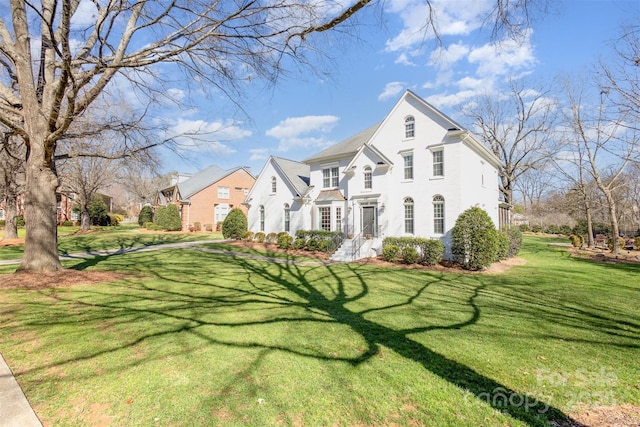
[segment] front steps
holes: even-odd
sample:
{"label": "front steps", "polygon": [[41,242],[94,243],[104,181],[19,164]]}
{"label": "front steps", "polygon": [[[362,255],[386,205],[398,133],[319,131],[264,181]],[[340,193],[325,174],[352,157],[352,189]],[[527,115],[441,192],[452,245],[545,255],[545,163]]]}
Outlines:
{"label": "front steps", "polygon": [[340,262],[350,262],[365,258],[376,257],[377,255],[376,251],[374,248],[376,239],[372,239],[364,240],[360,248],[359,253],[353,254],[353,239],[345,239],[342,244],[338,249],[331,257],[331,261]]}

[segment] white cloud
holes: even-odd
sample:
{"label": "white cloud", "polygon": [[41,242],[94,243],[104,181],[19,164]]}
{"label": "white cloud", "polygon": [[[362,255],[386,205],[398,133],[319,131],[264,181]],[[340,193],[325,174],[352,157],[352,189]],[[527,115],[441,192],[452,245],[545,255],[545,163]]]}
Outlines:
{"label": "white cloud", "polygon": [[258,148],[256,149],[250,149],[249,151],[251,154],[249,161],[266,160],[269,156],[269,149],[263,148]]}
{"label": "white cloud", "polygon": [[445,47],[443,46],[433,50],[430,56],[428,65],[434,66],[440,69],[447,69],[454,65],[454,64],[468,55],[470,51],[469,47],[461,43],[455,43]]}
{"label": "white cloud", "polygon": [[277,125],[266,131],[266,135],[280,140],[278,151],[287,151],[293,148],[302,147],[321,147],[327,145],[327,141],[323,137],[319,137],[311,134],[325,134],[331,131],[339,121],[339,117],[330,115],[319,115],[315,116],[290,117],[282,121]]}
{"label": "white cloud", "polygon": [[499,76],[508,74],[512,74],[516,71],[535,65],[536,61],[533,51],[533,47],[531,43],[531,37],[532,31],[527,31],[524,35],[522,43],[511,40],[504,40],[495,44],[486,44],[471,51],[468,58],[469,62],[473,64],[477,64],[477,74],[481,76]]}
{"label": "white cloud", "polygon": [[80,29],[88,27],[94,25],[98,14],[98,10],[93,2],[89,0],[81,0],[75,12],[71,18],[71,27],[74,29]]}
{"label": "white cloud", "polygon": [[393,98],[399,95],[403,91],[405,87],[405,83],[401,82],[390,82],[385,85],[383,92],[378,96],[378,101],[384,101],[390,98]]}
{"label": "white cloud", "polygon": [[230,120],[207,122],[203,120],[189,120],[178,118],[164,133],[164,137],[173,139],[177,143],[179,147],[191,150],[199,151],[199,150],[212,152],[220,154],[230,154],[235,152],[234,149],[225,144],[225,142],[233,141],[248,137],[252,135],[251,131],[241,128],[239,124]]}
{"label": "white cloud", "polygon": [[385,50],[393,52],[410,49],[417,45],[434,38],[434,32],[426,24],[432,18],[435,26],[440,36],[467,35],[482,26],[486,15],[495,2],[488,0],[461,3],[444,0],[434,0],[427,2],[420,0],[390,0],[385,5],[387,13],[397,14],[402,22],[402,30],[393,38],[387,41]]}

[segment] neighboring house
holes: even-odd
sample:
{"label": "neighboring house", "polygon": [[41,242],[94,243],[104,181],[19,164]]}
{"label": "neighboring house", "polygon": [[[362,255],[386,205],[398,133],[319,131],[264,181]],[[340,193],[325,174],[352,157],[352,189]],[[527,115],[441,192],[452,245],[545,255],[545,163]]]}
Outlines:
{"label": "neighboring house", "polygon": [[[60,189],[56,191],[57,206],[56,204],[56,216],[58,225],[65,221],[74,221],[79,220],[79,215],[73,211],[74,201],[75,194],[64,192]],[[25,211],[25,205],[24,194],[19,194],[17,202],[17,215],[21,215],[26,216]],[[0,202],[0,220],[5,220],[4,201]],[[105,197],[111,198],[108,196],[102,196]]]}
{"label": "neighboring house", "polygon": [[[389,236],[411,236],[441,239],[445,245],[448,255],[450,247],[450,233],[459,214],[473,206],[479,206],[487,212],[498,227],[499,221],[510,216],[503,211],[507,208],[499,203],[498,174],[502,164],[475,136],[412,92],[407,90],[383,121],[341,142],[305,159],[302,163],[286,161],[290,164],[307,165],[310,173],[301,180],[309,180],[306,188],[278,184],[292,175],[284,170],[285,159],[271,158],[260,175],[247,201],[249,206],[249,223],[251,231],[283,231],[284,203],[297,208],[289,212],[289,232],[293,234],[298,229],[322,229],[342,232],[347,238],[345,245],[352,245],[351,238],[365,237],[368,241],[366,255],[381,251],[382,238]],[[271,186],[275,181],[275,192]]]}
{"label": "neighboring house", "polygon": [[158,191],[155,207],[173,204],[178,206],[182,220],[182,228],[185,232],[198,221],[204,228],[207,224],[218,228],[232,208],[241,208],[247,214],[247,209],[242,203],[256,180],[247,168],[241,167],[225,170],[217,166],[213,165],[191,176],[187,175],[178,175],[173,178],[170,186]]}

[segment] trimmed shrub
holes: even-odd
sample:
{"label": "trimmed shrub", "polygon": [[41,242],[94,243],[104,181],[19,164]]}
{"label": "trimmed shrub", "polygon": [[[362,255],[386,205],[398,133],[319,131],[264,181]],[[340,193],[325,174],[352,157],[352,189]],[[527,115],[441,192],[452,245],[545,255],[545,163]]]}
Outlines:
{"label": "trimmed shrub", "polygon": [[579,248],[583,247],[584,243],[584,239],[583,236],[574,234],[572,234],[569,238],[573,247],[578,248]]}
{"label": "trimmed shrub", "polygon": [[517,228],[513,227],[507,230],[507,234],[509,239],[509,245],[508,258],[516,257],[518,254],[522,246],[522,232]]}
{"label": "trimmed shrub", "polygon": [[507,259],[509,255],[510,243],[508,235],[505,231],[499,231],[497,237],[497,252],[496,254],[497,260],[503,260]]}
{"label": "trimmed shrub", "polygon": [[530,231],[530,228],[528,224],[520,224],[518,227],[521,232],[526,232]]}
{"label": "trimmed shrub", "polygon": [[177,206],[173,204],[168,204],[170,205],[158,207],[156,211],[155,220],[156,225],[165,230],[170,231],[178,231],[182,229],[182,224],[179,211]]}
{"label": "trimmed shrub", "polygon": [[222,235],[226,239],[232,239],[239,240],[243,238],[248,229],[248,223],[247,218],[243,211],[238,208],[234,208],[229,212],[221,226]]}
{"label": "trimmed shrub", "polygon": [[271,232],[267,234],[265,239],[267,243],[277,243],[277,235],[275,232]]}
{"label": "trimmed shrub", "polygon": [[[625,245],[625,239],[621,237],[619,237],[617,238],[618,246],[620,249],[623,249]],[[613,250],[613,240],[612,238],[608,238],[607,242],[607,246],[609,250]]]}
{"label": "trimmed shrub", "polygon": [[452,254],[455,260],[461,264],[465,269],[475,270],[487,267],[497,260],[498,248],[498,232],[490,217],[485,211],[478,207],[472,207],[459,215],[452,230]]}
{"label": "trimmed shrub", "polygon": [[[75,225],[73,223],[73,222],[74,221],[64,221],[59,225],[67,227]],[[5,224],[0,224],[3,225]]]}
{"label": "trimmed shrub", "polygon": [[264,243],[265,239],[265,233],[263,232],[257,232],[254,236],[254,240],[260,243]]}
{"label": "trimmed shrub", "polygon": [[539,233],[543,232],[543,228],[542,225],[536,224],[535,224],[531,226],[531,231],[535,233]]}
{"label": "trimmed shrub", "polygon": [[102,197],[96,194],[92,198],[88,205],[89,216],[92,225],[101,226],[105,226],[110,225],[110,220],[108,214],[108,208]]}
{"label": "trimmed shrub", "polygon": [[389,244],[384,246],[383,247],[383,252],[382,250],[383,259],[386,261],[396,263],[401,252],[401,251],[400,247],[394,244]]}
{"label": "trimmed shrub", "polygon": [[20,214],[16,216],[16,224],[18,227],[25,226],[25,224],[24,215]]}
{"label": "trimmed shrub", "polygon": [[278,246],[279,248],[287,250],[292,248],[294,243],[293,237],[286,233],[278,236],[277,240]]}
{"label": "trimmed shrub", "polygon": [[294,248],[300,250],[304,249],[306,245],[306,240],[303,238],[296,238],[294,241]]}
{"label": "trimmed shrub", "polygon": [[243,239],[247,241],[252,241],[254,237],[254,233],[252,231],[248,231],[244,234]]}
{"label": "trimmed shrub", "polygon": [[384,254],[384,248],[390,245],[397,246],[401,252],[406,248],[411,247],[417,250],[419,257],[419,262],[426,265],[436,265],[441,261],[444,253],[444,245],[440,240],[434,239],[403,237],[388,237],[383,240],[383,256]]}
{"label": "trimmed shrub", "polygon": [[634,245],[636,249],[640,249],[640,237],[636,237],[634,243]]}
{"label": "trimmed shrub", "polygon": [[407,264],[414,264],[418,262],[420,258],[420,257],[417,250],[413,247],[412,246],[408,246],[408,247],[403,248],[402,253],[403,261]]}
{"label": "trimmed shrub", "polygon": [[199,222],[195,221],[193,226],[194,230],[195,231],[197,232],[202,231],[202,226],[201,222]]}
{"label": "trimmed shrub", "polygon": [[316,238],[310,238],[307,242],[307,250],[310,251],[318,251],[320,247],[320,240],[319,240]]}
{"label": "trimmed shrub", "polygon": [[212,232],[213,230],[213,225],[211,224],[204,224],[204,227],[207,232]]}
{"label": "trimmed shrub", "polygon": [[153,222],[153,210],[151,206],[147,205],[145,205],[141,210],[138,217],[138,223],[140,226],[144,226],[145,224],[149,222]]}
{"label": "trimmed shrub", "polygon": [[418,245],[421,253],[421,257],[420,262],[426,265],[436,265],[440,263],[442,259],[444,252],[444,244],[440,240],[432,239],[419,239]]}

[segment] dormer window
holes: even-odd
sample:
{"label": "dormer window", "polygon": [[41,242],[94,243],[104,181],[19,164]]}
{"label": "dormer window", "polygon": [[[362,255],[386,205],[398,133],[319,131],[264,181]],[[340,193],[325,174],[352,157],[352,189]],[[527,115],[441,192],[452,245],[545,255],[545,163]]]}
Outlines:
{"label": "dormer window", "polygon": [[412,116],[407,116],[405,119],[405,138],[414,138],[415,136],[415,118]]}
{"label": "dormer window", "polygon": [[365,166],[364,171],[364,188],[367,189],[372,189],[372,170],[370,166]]}

